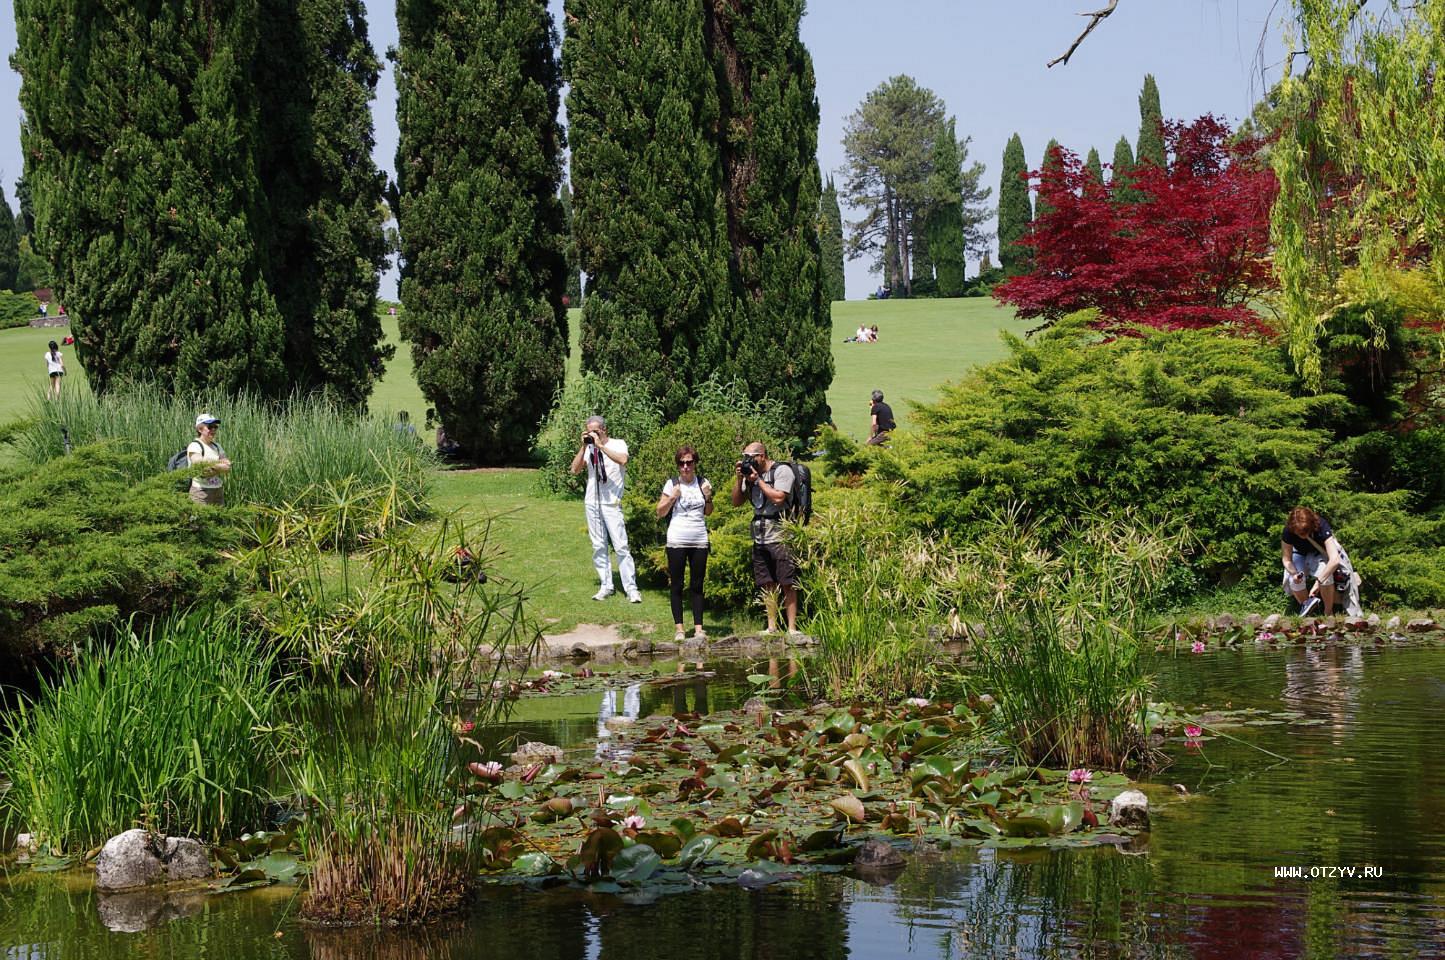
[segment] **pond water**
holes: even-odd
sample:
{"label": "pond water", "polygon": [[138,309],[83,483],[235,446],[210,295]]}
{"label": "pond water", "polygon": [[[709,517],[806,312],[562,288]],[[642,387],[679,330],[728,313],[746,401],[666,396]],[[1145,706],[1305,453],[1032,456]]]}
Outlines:
{"label": "pond water", "polygon": [[[1147,846],[1133,854],[1113,849],[1011,852],[973,849],[915,857],[896,883],[878,888],[842,875],[823,875],[758,891],[719,887],[640,906],[597,895],[489,887],[467,915],[418,933],[317,931],[295,922],[294,889],[282,888],[177,901],[100,899],[76,873],[49,875],[14,869],[0,880],[0,958],[351,958],[628,958],[1123,957],[1445,957],[1445,766],[1437,739],[1445,712],[1445,648],[1338,647],[1194,655],[1158,664],[1164,696],[1182,705],[1220,710],[1254,707],[1302,714],[1305,722],[1246,726],[1191,750],[1181,742],[1166,745],[1174,760],[1150,788],[1155,824]],[[584,697],[527,700],[500,735],[573,744],[597,734],[600,715],[670,713],[679,706],[727,708],[748,695],[746,682],[721,678],[674,687],[643,686]],[[140,933],[112,933],[106,926],[136,927],[174,917]],[[1334,876],[1275,877],[1279,867]]]}

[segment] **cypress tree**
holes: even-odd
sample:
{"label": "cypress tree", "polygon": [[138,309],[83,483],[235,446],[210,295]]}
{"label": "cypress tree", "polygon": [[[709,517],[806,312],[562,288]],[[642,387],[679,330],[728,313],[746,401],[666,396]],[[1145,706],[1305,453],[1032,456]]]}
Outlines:
{"label": "cypress tree", "polygon": [[567,281],[564,290],[567,307],[579,307],[582,299],[581,274],[577,262],[576,244],[573,229],[573,209],[570,185],[564,180],[561,186],[559,198],[562,208],[566,232]]}
{"label": "cypress tree", "polygon": [[1131,186],[1132,173],[1134,162],[1131,146],[1126,137],[1121,136],[1115,147],[1111,169],[1111,176],[1109,185],[1112,197],[1119,202],[1126,202],[1134,199],[1135,194]]}
{"label": "cypress tree", "polygon": [[446,432],[480,462],[496,463],[523,455],[562,378],[567,347],[566,320],[561,301],[566,279],[563,215],[558,195],[562,133],[557,122],[561,79],[555,55],[556,34],[544,0],[496,0],[439,6],[430,0],[399,0],[397,70],[399,140],[395,200],[402,248],[401,334],[411,342],[417,381]]}
{"label": "cypress tree", "polygon": [[929,191],[932,201],[929,223],[930,244],[936,273],[938,294],[944,297],[961,297],[965,287],[966,257],[963,218],[963,192],[962,161],[956,136],[954,119],[942,124],[935,138],[932,159],[933,170]]}
{"label": "cypress tree", "polygon": [[1087,156],[1084,167],[1098,187],[1103,187],[1104,183],[1103,171],[1100,156],[1096,148],[1091,147]]}
{"label": "cypress tree", "polygon": [[720,136],[731,275],[737,312],[733,355],[755,399],[770,394],[793,416],[791,425],[802,437],[830,417],[825,394],[833,376],[830,306],[825,298],[817,230],[813,227],[821,184],[816,155],[819,114],[812,61],[798,34],[805,0],[755,0],[751,3],[704,3],[712,58],[720,82]]}
{"label": "cypress tree", "polygon": [[[1061,157],[1059,153],[1060,146],[1056,139],[1050,139],[1045,149],[1041,169],[1041,179],[1053,179],[1057,177],[1062,169]],[[1046,203],[1041,195],[1035,199],[1035,220],[1040,219],[1051,213],[1053,208]]]}
{"label": "cypress tree", "polygon": [[16,226],[16,215],[11,211],[2,186],[0,184],[0,290],[16,290],[20,264],[19,238]]}
{"label": "cypress tree", "polygon": [[73,309],[77,351],[92,387],[101,392],[127,379],[154,379],[179,392],[203,387],[280,394],[288,385],[282,361],[283,319],[266,284],[257,234],[264,203],[255,163],[259,136],[257,102],[250,72],[258,29],[256,0],[215,0],[199,7],[185,0],[159,0],[143,5],[105,3],[100,0],[16,0],[17,51],[12,62],[21,75],[27,181],[34,194],[38,251],[55,266],[57,295]]}
{"label": "cypress tree", "polygon": [[285,357],[289,383],[302,390],[320,390],[345,403],[363,405],[395,348],[384,344],[377,304],[377,276],[387,260],[383,199],[387,179],[372,160],[374,136],[370,109],[381,67],[369,40],[361,0],[260,0],[263,24],[255,60],[255,73],[264,126],[258,167],[266,199],[266,278],[286,323]]}
{"label": "cypress tree", "polygon": [[1162,127],[1163,119],[1158,88],[1154,77],[1150,74],[1146,74],[1141,92],[1138,100],[1140,112],[1140,128],[1137,145],[1136,158],[1138,163],[1152,162],[1161,170],[1165,169],[1167,164]]}
{"label": "cypress tree", "polygon": [[925,207],[916,214],[910,230],[910,284],[909,295],[936,293],[935,265],[930,247],[930,228],[931,210]]}
{"label": "cypress tree", "polygon": [[726,313],[728,275],[727,240],[720,206],[721,174],[716,136],[720,124],[717,89],[707,52],[702,4],[660,0],[568,0],[564,68],[569,85],[568,114],[572,152],[574,223],[579,263],[588,276],[580,339],[583,369],[610,375],[636,374],[646,381],[669,418],[685,411],[694,384],[714,374],[730,376],[725,338],[732,335],[718,319]]}
{"label": "cypress tree", "polygon": [[822,193],[820,204],[819,238],[826,299],[830,302],[846,299],[843,227],[837,188],[831,175]]}
{"label": "cypress tree", "polygon": [[1014,244],[1026,236],[1033,217],[1027,176],[1028,167],[1021,139],[1016,132],[1008,141],[1003,155],[999,199],[998,226],[998,242],[1001,266],[1007,276],[1015,276],[1027,272],[1026,253]]}

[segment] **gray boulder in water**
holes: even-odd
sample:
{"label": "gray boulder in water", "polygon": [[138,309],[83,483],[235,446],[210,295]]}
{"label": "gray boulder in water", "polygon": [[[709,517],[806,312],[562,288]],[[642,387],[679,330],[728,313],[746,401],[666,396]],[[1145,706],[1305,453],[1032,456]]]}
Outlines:
{"label": "gray boulder in water", "polygon": [[141,829],[131,829],[111,838],[102,849],[96,864],[96,886],[103,890],[126,890],[157,883],[210,879],[215,875],[207,848],[196,840],[176,837],[162,838]]}
{"label": "gray boulder in water", "polygon": [[1129,827],[1145,830],[1150,830],[1150,819],[1148,797],[1139,790],[1126,790],[1116,796],[1111,802],[1109,811],[1110,825],[1116,827]]}

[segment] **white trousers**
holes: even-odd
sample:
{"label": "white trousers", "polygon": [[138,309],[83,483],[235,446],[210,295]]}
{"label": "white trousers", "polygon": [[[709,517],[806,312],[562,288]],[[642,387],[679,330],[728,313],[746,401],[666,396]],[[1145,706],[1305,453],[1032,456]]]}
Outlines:
{"label": "white trousers", "polygon": [[598,574],[602,590],[613,590],[612,569],[608,549],[610,540],[612,549],[616,552],[618,568],[624,592],[630,594],[637,592],[635,565],[630,553],[620,504],[601,504],[587,501],[585,508],[588,530],[593,548],[593,564]]}

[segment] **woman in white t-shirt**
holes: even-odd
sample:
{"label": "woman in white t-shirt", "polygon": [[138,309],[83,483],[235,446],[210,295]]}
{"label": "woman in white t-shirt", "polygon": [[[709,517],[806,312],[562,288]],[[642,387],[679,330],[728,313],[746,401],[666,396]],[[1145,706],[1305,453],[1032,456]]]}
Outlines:
{"label": "woman in white t-shirt", "polygon": [[196,417],[195,425],[198,438],[187,446],[187,459],[191,466],[205,466],[206,470],[192,479],[189,495],[193,501],[202,504],[220,506],[224,504],[223,477],[231,468],[231,462],[215,439],[221,421],[205,412]]}
{"label": "woman in white t-shirt", "polygon": [[52,340],[49,344],[45,357],[50,384],[49,395],[50,399],[58,399],[61,391],[61,383],[65,373],[63,357],[59,351],[57,342]]}
{"label": "woman in white t-shirt", "polygon": [[694,624],[694,635],[699,639],[705,638],[703,623],[703,587],[710,544],[705,518],[713,512],[713,489],[710,483],[698,477],[697,452],[692,445],[683,445],[676,451],[675,462],[680,474],[666,482],[657,505],[657,517],[669,517],[666,545],[672,611],[678,643],[685,639],[682,597],[682,582],[685,569],[689,572],[689,592]]}

